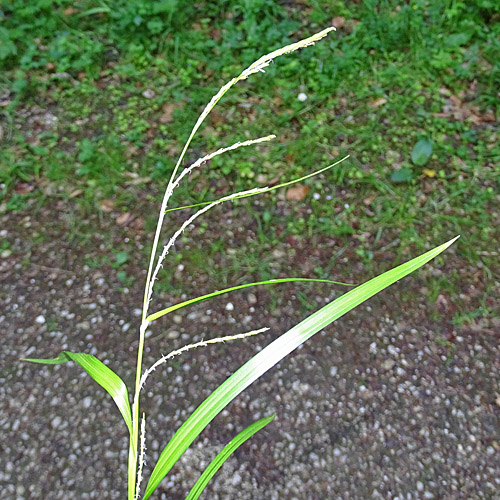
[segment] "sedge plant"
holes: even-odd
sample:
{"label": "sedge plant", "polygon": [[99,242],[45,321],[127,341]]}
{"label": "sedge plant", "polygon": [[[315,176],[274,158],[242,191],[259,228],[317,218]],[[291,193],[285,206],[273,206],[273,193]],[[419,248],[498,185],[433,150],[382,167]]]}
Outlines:
{"label": "sedge plant", "polygon": [[[264,55],[227,83],[214,95],[197,120],[185,144],[166,187],[160,209],[150,257],[143,299],[137,358],[135,385],[131,401],[125,383],[118,375],[94,356],[89,354],[63,351],[54,359],[23,359],[32,363],[57,364],[73,361],[79,365],[111,395],[123,418],[129,434],[127,500],[146,500],[151,497],[164,478],[195,439],[222,410],[246,388],[300,345],[333,322],[380,291],[417,269],[441,253],[454,242],[455,238],[350,290],[312,314],[275,340],[244,364],[210,394],[178,429],[162,451],[143,489],[146,424],[145,415],[140,413],[140,396],[150,374],[174,357],[192,349],[216,343],[246,338],[268,330],[263,328],[249,332],[216,338],[187,345],[160,358],[151,366],[144,369],[143,360],[146,332],[157,319],[181,308],[247,287],[292,282],[316,281],[346,285],[338,282],[303,278],[283,278],[239,285],[191,299],[150,313],[150,306],[154,293],[154,286],[168,253],[172,250],[176,239],[198,218],[219,204],[246,197],[267,193],[318,174],[336,165],[345,159],[303,177],[271,187],[257,188],[228,195],[213,201],[179,208],[196,208],[160,249],[160,239],[165,217],[170,210],[169,202],[174,191],[187,175],[213,158],[239,148],[247,147],[274,139],[274,135],[243,141],[217,150],[181,170],[183,160],[193,138],[206,118],[221,98],[236,84],[265,69],[275,58],[314,44],[335,28],[330,27],[312,36]],[[238,434],[218,453],[193,486],[186,499],[197,500],[215,473],[238,447],[273,420],[276,415],[270,415],[252,424]]]}

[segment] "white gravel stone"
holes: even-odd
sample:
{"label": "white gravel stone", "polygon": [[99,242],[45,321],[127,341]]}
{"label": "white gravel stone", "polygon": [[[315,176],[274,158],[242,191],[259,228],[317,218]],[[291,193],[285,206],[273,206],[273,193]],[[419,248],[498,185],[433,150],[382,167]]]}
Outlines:
{"label": "white gravel stone", "polygon": [[62,418],[58,416],[56,416],[51,420],[51,424],[52,428],[56,429],[60,426],[62,422]]}

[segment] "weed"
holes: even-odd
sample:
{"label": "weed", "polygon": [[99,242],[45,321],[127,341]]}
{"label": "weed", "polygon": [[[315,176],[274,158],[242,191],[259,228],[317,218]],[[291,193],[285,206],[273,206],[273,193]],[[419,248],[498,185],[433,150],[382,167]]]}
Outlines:
{"label": "weed", "polygon": [[[325,280],[298,278],[276,279],[236,286],[191,299],[152,313],[149,309],[156,281],[165,259],[182,233],[193,225],[197,218],[223,203],[270,192],[298,181],[304,181],[336,165],[336,163],[295,180],[276,185],[250,189],[224,196],[211,202],[198,204],[193,215],[187,217],[160,251],[160,237],[169,202],[175,189],[184,178],[212,158],[235,150],[257,145],[275,139],[272,135],[236,143],[201,158],[182,170],[180,168],[189,147],[198,130],[215,106],[233,86],[257,73],[264,72],[277,57],[313,45],[325,37],[334,28],[328,28],[312,36],[274,51],[259,58],[237,76],[221,87],[203,110],[191,132],[174,168],[163,197],[152,247],[144,293],[137,359],[135,389],[131,406],[126,385],[118,375],[95,357],[89,354],[64,351],[55,359],[26,359],[25,361],[47,364],[59,364],[74,360],[112,396],[123,418],[129,432],[128,479],[128,500],[134,500],[141,497],[145,451],[146,419],[140,412],[140,394],[150,374],[174,357],[192,349],[226,341],[246,338],[268,330],[264,328],[245,333],[202,341],[187,345],[162,357],[147,369],[143,369],[143,355],[147,331],[156,320],[180,308],[246,287],[292,282]],[[456,238],[355,288],[318,310],[263,349],[219,386],[191,415],[177,431],[162,452],[146,485],[143,500],[147,500],[190,445],[213,418],[246,388],[287,355],[325,327],[374,295],[409,274],[440,254],[454,242]],[[188,494],[187,499],[194,500],[198,498],[212,477],[235,450],[258,431],[271,423],[276,415],[270,415],[250,425],[231,440],[211,462]],[[83,162],[94,156],[95,152],[91,143],[86,144],[79,153]],[[120,251],[115,254],[114,268],[118,268],[128,261],[128,253]],[[316,307],[305,295],[298,292],[297,297],[306,308]],[[153,31],[161,28],[153,17],[146,23],[147,29]],[[140,11],[145,16],[153,15],[155,6]],[[143,24],[143,18],[139,16],[132,21],[139,27]],[[298,220],[306,230],[308,222],[303,218]],[[174,10],[175,4],[167,4]],[[261,5],[267,5],[267,1],[263,0]],[[128,277],[123,274],[121,280]]]}

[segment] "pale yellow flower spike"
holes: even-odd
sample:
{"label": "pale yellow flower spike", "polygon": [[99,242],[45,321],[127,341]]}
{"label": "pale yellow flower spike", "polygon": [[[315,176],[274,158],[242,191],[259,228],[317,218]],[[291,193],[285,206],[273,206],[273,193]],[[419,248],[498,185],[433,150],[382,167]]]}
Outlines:
{"label": "pale yellow flower spike", "polygon": [[250,65],[238,78],[245,79],[252,74],[263,70],[263,68],[268,66],[272,60],[282,55],[290,53],[302,48],[315,44],[315,42],[320,40],[326,36],[330,32],[336,30],[336,28],[332,26],[310,37],[273,51],[268,54],[263,56]]}

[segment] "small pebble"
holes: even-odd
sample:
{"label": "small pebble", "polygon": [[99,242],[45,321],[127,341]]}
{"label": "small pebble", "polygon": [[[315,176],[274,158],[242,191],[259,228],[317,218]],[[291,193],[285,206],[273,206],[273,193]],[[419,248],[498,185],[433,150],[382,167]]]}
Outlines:
{"label": "small pebble", "polygon": [[251,305],[255,305],[257,302],[257,298],[255,294],[251,293],[249,293],[248,296],[248,303]]}
{"label": "small pebble", "polygon": [[57,416],[53,418],[51,422],[51,426],[55,429],[56,429],[60,426],[62,422],[62,418],[58,416]]}

